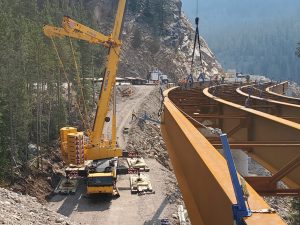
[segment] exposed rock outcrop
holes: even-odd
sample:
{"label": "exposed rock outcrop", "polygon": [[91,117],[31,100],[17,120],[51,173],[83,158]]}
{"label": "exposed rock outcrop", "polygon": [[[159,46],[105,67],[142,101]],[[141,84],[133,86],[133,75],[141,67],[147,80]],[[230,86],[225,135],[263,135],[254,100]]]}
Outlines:
{"label": "exposed rock outcrop", "polygon": [[[153,1],[144,0],[138,1],[128,0],[129,6],[127,10],[126,15],[123,32],[123,42],[120,65],[118,75],[122,77],[130,76],[146,78],[148,73],[155,68],[160,69],[163,73],[168,75],[174,81],[181,77],[186,76],[190,71],[190,65],[195,31],[192,25],[181,11],[182,4],[180,0],[160,1],[155,0]],[[100,30],[110,34],[110,30],[113,25],[113,16],[106,12],[115,12],[117,5],[117,1],[105,0],[99,1],[92,1],[88,4],[93,8],[95,18],[100,26]],[[203,38],[201,38],[202,46],[201,50],[203,62],[205,69],[209,75],[222,73],[222,69],[220,65],[217,61],[214,55]],[[196,67],[195,76],[197,76],[200,70],[200,56],[198,48],[195,53],[196,57]],[[133,47],[134,37],[138,31],[139,35],[139,42],[138,47]],[[138,9],[132,10],[131,4],[135,4]],[[155,14],[159,8],[162,13]],[[155,4],[160,4],[157,9]]]}

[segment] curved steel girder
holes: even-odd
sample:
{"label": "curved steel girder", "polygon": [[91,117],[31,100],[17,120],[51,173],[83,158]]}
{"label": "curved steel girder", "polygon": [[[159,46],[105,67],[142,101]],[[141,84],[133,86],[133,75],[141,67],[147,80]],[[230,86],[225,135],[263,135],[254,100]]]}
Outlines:
{"label": "curved steel girder", "polygon": [[[248,116],[250,121],[247,127],[232,136],[232,140],[239,141],[282,141],[290,141],[292,142],[299,141],[300,137],[300,124],[272,115],[230,102],[217,97],[209,93],[209,88],[207,88],[202,91],[207,96],[222,105],[223,113],[224,115],[237,114],[243,113]],[[253,147],[251,152],[249,154],[257,161],[273,173],[277,172],[300,154],[300,149],[286,146],[283,148]],[[291,172],[283,179],[290,188],[300,188],[300,167],[298,167]],[[236,121],[228,120],[223,120],[222,127],[220,127],[225,133],[231,130],[237,123]]]}
{"label": "curved steel girder", "polygon": [[[274,100],[270,98],[262,98],[254,95],[250,95],[250,98],[254,99],[258,102],[263,103],[267,102],[270,104],[274,104],[276,108],[280,107],[280,114],[286,116],[295,116],[295,118],[291,118],[290,120],[294,122],[299,122],[300,116],[300,105],[290,103],[276,100]],[[236,92],[243,96],[248,97],[249,95],[249,94],[244,92],[243,89],[248,87],[252,85],[248,85],[236,89]]]}
{"label": "curved steel girder", "polygon": [[266,88],[266,92],[268,92],[268,93],[278,97],[281,97],[283,100],[284,102],[284,99],[297,101],[299,105],[300,103],[300,98],[293,97],[285,95],[284,96],[285,90],[289,89],[288,88],[288,84],[289,85],[288,81],[284,81],[284,82],[279,83]]}
{"label": "curved steel girder", "polygon": [[[165,108],[162,117],[161,129],[176,176],[192,223],[196,225],[217,225],[215,224],[229,225],[233,225],[232,205],[236,203],[234,193],[227,165],[225,160],[221,155],[209,142],[189,121],[167,97],[166,97],[164,103]],[[277,214],[254,214],[250,217],[245,218],[245,223],[250,225],[254,224],[275,225],[284,223]],[[250,195],[249,202],[251,209],[263,209],[269,207],[259,195],[247,184]],[[167,96],[170,91],[166,91],[165,94]]]}
{"label": "curved steel girder", "polygon": [[[272,103],[277,104],[284,106],[291,107],[300,108],[300,106],[299,104],[295,104],[287,102],[284,102],[284,100],[286,99],[282,98],[282,101],[271,99],[273,98],[262,98],[254,95],[250,95],[251,98]],[[249,94],[244,92],[242,89],[253,86],[251,85],[245,85],[247,86],[243,86],[236,89],[237,93],[238,93],[246,97],[250,96],[249,95]],[[287,95],[286,97],[288,97]],[[288,100],[287,98],[286,100]]]}

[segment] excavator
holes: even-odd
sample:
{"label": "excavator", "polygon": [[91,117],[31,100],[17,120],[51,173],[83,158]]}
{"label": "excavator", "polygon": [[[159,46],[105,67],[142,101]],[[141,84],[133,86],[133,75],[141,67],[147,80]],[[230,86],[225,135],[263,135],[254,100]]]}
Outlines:
{"label": "excavator", "polygon": [[[60,147],[62,157],[67,166],[66,170],[66,177],[65,181],[59,184],[60,188],[65,187],[72,186],[71,178],[82,177],[87,177],[87,194],[105,193],[108,194],[118,194],[116,186],[118,163],[118,158],[127,155],[118,147],[116,137],[116,94],[115,86],[117,70],[120,58],[121,46],[121,41],[120,39],[123,22],[124,13],[126,5],[126,0],[119,0],[114,26],[111,35],[107,36],[73,20],[69,17],[65,16],[62,22],[62,27],[56,27],[49,25],[44,26],[43,30],[45,35],[51,39],[54,44],[53,38],[59,38],[68,37],[86,41],[92,44],[97,44],[105,46],[108,50],[107,62],[96,111],[93,127],[92,129],[87,129],[85,133],[77,131],[76,127],[63,127],[60,131],[60,137],[61,143]],[[110,122],[108,115],[110,101],[111,97],[113,101],[112,126],[111,139],[107,139],[103,133],[105,122]]]}

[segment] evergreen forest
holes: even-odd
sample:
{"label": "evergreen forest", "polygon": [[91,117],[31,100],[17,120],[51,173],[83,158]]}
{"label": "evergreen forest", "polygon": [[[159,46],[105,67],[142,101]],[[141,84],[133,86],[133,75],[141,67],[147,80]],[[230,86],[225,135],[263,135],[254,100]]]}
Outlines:
{"label": "evergreen forest", "polygon": [[[27,161],[34,157],[39,157],[51,146],[58,136],[60,128],[69,124],[80,124],[80,111],[82,111],[82,98],[75,98],[73,92],[79,92],[80,85],[76,82],[76,73],[83,77],[100,77],[106,54],[106,49],[101,47],[89,45],[82,41],[71,41],[67,38],[61,39],[55,39],[55,44],[64,66],[60,64],[51,40],[44,35],[42,29],[45,24],[52,24],[59,27],[63,16],[67,15],[82,23],[92,25],[95,30],[98,26],[92,18],[87,1],[83,4],[84,1],[54,0],[6,0],[0,2],[0,50],[1,54],[0,59],[0,160],[1,167],[0,174],[0,180],[12,180],[13,168],[25,166]],[[93,105],[92,85],[81,81],[88,111]],[[75,107],[77,101],[80,106],[80,110]],[[75,66],[75,61],[78,65],[78,72]],[[34,144],[32,148],[29,148],[30,144]],[[68,76],[68,83],[65,76]],[[72,52],[71,45],[74,47]]]}

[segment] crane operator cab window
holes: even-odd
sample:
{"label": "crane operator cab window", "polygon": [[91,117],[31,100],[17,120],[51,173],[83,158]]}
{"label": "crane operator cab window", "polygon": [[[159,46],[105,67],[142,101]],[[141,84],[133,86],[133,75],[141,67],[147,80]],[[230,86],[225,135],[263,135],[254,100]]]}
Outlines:
{"label": "crane operator cab window", "polygon": [[113,184],[113,177],[111,176],[102,176],[100,177],[88,177],[88,186],[91,187],[108,186],[112,186]]}

